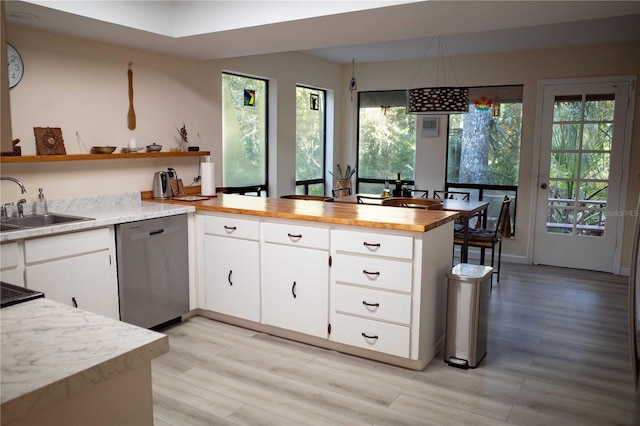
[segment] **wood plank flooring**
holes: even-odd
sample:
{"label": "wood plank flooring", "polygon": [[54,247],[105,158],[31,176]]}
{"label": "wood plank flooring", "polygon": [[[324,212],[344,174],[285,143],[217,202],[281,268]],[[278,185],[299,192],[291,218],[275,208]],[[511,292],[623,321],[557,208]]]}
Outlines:
{"label": "wood plank flooring", "polygon": [[640,425],[640,394],[634,392],[627,343],[627,278],[606,274],[549,267],[503,264],[501,283],[493,288],[490,305],[488,355],[476,370],[462,370],[446,366],[441,353],[422,371],[414,371],[310,346],[198,317],[164,330],[169,335],[171,351],[153,362],[154,417],[156,425],[498,425]]}

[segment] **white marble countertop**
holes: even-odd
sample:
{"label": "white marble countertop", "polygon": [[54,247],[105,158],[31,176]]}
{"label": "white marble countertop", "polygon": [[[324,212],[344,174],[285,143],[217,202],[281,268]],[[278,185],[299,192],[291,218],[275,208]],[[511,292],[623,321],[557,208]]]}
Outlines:
{"label": "white marble countertop", "polygon": [[50,235],[59,233],[83,230],[129,222],[186,213],[195,212],[195,207],[175,204],[166,204],[142,201],[140,192],[133,192],[113,195],[77,198],[65,200],[48,200],[48,212],[92,218],[94,220],[61,224],[57,225],[6,232],[0,232],[0,242],[10,241]]}
{"label": "white marble countertop", "polygon": [[169,350],[168,339],[165,335],[45,299],[39,299],[3,308],[0,313],[1,323],[1,416],[3,424],[11,421],[29,412],[41,409],[57,401],[79,393],[114,376],[145,364]]}

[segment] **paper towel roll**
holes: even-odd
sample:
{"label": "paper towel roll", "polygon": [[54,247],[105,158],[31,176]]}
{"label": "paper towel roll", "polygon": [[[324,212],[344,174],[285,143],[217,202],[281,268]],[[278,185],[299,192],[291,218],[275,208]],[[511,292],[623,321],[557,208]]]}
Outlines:
{"label": "paper towel roll", "polygon": [[200,169],[201,183],[201,194],[207,196],[212,196],[216,195],[215,172],[215,163],[211,162],[204,162],[200,164],[201,170]]}

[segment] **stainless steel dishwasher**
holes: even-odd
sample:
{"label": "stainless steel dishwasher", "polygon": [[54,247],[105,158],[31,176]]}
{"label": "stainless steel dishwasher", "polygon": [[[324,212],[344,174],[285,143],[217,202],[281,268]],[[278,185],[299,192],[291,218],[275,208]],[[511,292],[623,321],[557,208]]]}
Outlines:
{"label": "stainless steel dishwasher", "polygon": [[186,214],[132,222],[116,225],[116,241],[121,321],[147,328],[160,328],[181,320],[181,316],[189,311],[189,284],[187,220]]}

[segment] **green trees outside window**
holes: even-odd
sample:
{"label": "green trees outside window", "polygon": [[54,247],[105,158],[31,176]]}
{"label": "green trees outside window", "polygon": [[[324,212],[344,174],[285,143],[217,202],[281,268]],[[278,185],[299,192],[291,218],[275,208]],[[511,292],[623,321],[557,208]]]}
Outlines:
{"label": "green trees outside window", "polygon": [[296,86],[296,93],[296,193],[311,195],[324,195],[325,191],[324,179],[325,167],[325,144],[326,94],[324,90],[300,86]]}
{"label": "green trees outside window", "polygon": [[386,91],[382,92],[359,92],[358,141],[358,192],[367,193],[381,193],[385,180],[394,181],[399,172],[402,179],[411,181],[415,180],[416,120],[416,115],[406,114],[406,91]]}
{"label": "green trees outside window", "polygon": [[267,81],[223,72],[222,79],[223,169],[223,185],[227,187],[258,185],[267,185]]}

